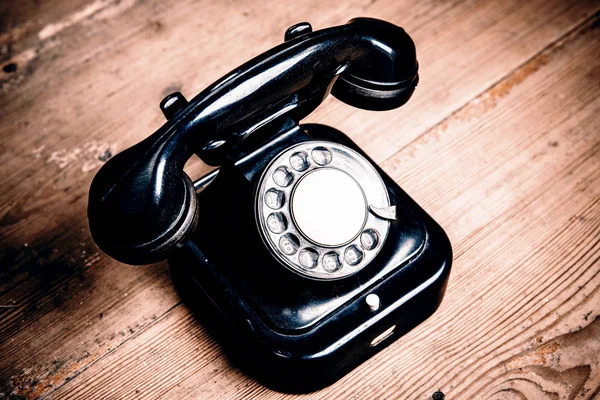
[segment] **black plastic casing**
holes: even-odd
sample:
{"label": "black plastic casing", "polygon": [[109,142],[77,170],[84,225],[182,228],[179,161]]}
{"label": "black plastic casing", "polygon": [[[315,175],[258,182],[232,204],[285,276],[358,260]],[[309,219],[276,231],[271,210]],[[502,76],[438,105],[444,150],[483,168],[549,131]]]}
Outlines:
{"label": "black plastic casing", "polygon": [[[178,286],[184,289],[186,298],[208,297],[245,353],[246,367],[259,381],[277,390],[289,392],[309,392],[329,385],[409,331],[434,313],[443,298],[452,262],[452,250],[448,238],[440,226],[403,191],[390,177],[372,162],[347,136],[332,128],[320,125],[296,125],[291,121],[284,121],[278,133],[253,137],[223,166],[212,183],[198,194],[200,215],[197,228],[191,239],[170,255],[169,260],[173,275],[186,284]],[[309,140],[327,140],[347,146],[360,153],[374,165],[388,189],[391,203],[397,206],[398,219],[391,223],[390,232],[379,254],[371,263],[354,275],[336,281],[321,281],[303,277],[289,270],[272,255],[263,243],[255,217],[255,191],[262,172],[272,158],[293,144]],[[372,292],[380,298],[381,306],[374,312],[368,307],[365,298]],[[394,325],[393,333],[376,346],[371,346],[372,341]],[[190,302],[204,308],[206,303]]]}

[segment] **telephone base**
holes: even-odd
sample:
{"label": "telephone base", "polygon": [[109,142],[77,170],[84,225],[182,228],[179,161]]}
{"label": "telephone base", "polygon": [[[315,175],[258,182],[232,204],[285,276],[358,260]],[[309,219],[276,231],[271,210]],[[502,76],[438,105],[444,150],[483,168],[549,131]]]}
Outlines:
{"label": "telephone base", "polygon": [[[184,299],[204,322],[212,322],[214,314],[222,320],[213,331],[225,344],[225,349],[234,349],[242,355],[231,360],[265,385],[280,391],[297,393],[314,391],[331,384],[431,316],[442,301],[452,262],[452,251],[448,238],[440,226],[428,215],[384,172],[376,167],[389,192],[391,203],[397,207],[398,218],[391,223],[389,234],[380,252],[370,264],[355,274],[338,280],[320,281],[298,275],[282,265],[262,242],[251,205],[257,177],[266,166],[249,158],[246,166],[239,162],[223,166],[213,181],[198,196],[200,210],[212,210],[200,214],[198,228],[191,239],[170,255],[169,261],[174,279]],[[347,146],[366,156],[350,139],[335,129],[320,125],[303,125],[288,137],[280,133],[278,143],[262,148],[279,151],[299,142],[311,140],[326,140]],[[258,153],[252,156],[262,160],[267,155]]]}

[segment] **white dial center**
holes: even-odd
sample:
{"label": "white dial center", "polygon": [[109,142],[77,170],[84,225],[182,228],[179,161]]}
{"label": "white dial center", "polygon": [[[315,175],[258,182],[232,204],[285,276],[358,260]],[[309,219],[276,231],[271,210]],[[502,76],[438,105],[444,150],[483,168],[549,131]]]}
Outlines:
{"label": "white dial center", "polygon": [[341,170],[330,168],[321,168],[309,173],[302,178],[292,194],[291,207],[293,218],[299,230],[311,240],[319,244],[327,246],[339,246],[353,239],[362,231],[367,215],[367,206],[365,197],[359,184],[349,175]]}

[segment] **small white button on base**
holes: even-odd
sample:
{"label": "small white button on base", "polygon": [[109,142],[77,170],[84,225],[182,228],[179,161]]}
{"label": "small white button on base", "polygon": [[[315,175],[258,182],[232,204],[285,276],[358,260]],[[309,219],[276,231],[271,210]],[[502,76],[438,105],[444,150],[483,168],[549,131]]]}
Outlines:
{"label": "small white button on base", "polygon": [[375,294],[369,294],[366,298],[365,300],[371,311],[375,311],[379,309],[380,307],[380,298]]}

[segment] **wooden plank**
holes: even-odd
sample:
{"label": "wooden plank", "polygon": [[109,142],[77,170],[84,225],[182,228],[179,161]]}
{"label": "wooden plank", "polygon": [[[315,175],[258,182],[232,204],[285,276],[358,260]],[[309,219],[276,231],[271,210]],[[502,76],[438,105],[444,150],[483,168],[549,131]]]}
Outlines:
{"label": "wooden plank", "polygon": [[[24,1],[12,2],[8,1],[0,3],[0,58],[0,63],[9,60],[15,54],[23,51],[26,47],[34,45],[39,41],[38,32],[47,27],[47,31],[60,19],[67,15],[76,13],[82,19],[103,6],[110,6],[108,1],[97,1],[90,4],[89,0],[73,0],[59,1],[53,0],[41,2],[33,0]],[[86,12],[75,13],[85,8]],[[77,19],[73,18],[72,23],[78,23]]]}
{"label": "wooden plank", "polygon": [[[425,131],[595,12],[598,4],[583,1],[575,5],[560,1],[508,2],[385,2],[354,1],[333,5],[315,1],[295,5],[294,11],[276,2],[218,3],[205,2],[120,1],[71,2],[49,17],[40,16],[21,42],[17,39],[11,60],[19,63],[18,71],[2,81],[0,92],[0,186],[0,247],[4,249],[0,263],[0,305],[17,306],[0,309],[0,392],[35,398],[49,393],[110,354],[122,354],[121,347],[132,339],[139,344],[141,334],[164,316],[187,318],[169,281],[164,263],[145,268],[127,268],[100,254],[90,239],[85,219],[86,193],[90,180],[104,158],[140,140],[163,122],[156,105],[163,95],[178,88],[190,96],[238,64],[278,43],[286,26],[307,18],[318,28],[340,23],[355,15],[379,16],[405,26],[417,41],[423,80],[414,98],[403,111],[381,114],[357,111],[332,99],[310,119],[327,122],[351,135],[378,161],[382,161]],[[222,386],[246,385],[246,378],[229,371],[218,375]],[[184,346],[194,343],[210,352],[213,347],[200,333]],[[192,383],[182,394],[206,390]],[[418,199],[437,212],[430,199]],[[471,228],[482,222],[473,215]],[[403,177],[393,172],[404,187]],[[29,21],[29,13],[18,21]]]}
{"label": "wooden plank", "polygon": [[[600,55],[599,28],[590,26],[551,47],[473,101],[444,123],[444,129],[433,129],[383,164],[399,182],[443,224],[456,247],[455,265],[445,301],[436,315],[335,385],[305,398],[428,398],[439,388],[450,398],[526,398],[589,399],[600,394],[600,288],[600,135],[600,95],[600,67],[594,62]],[[224,398],[293,398],[268,390],[235,369],[229,368],[219,349],[182,304],[157,323],[91,367],[51,395],[57,399],[158,398],[165,399]]]}

